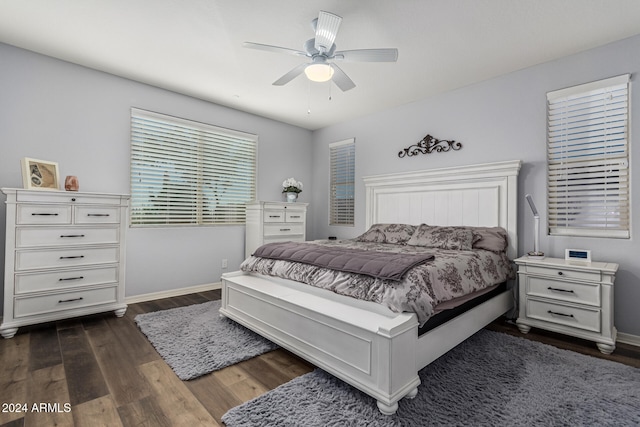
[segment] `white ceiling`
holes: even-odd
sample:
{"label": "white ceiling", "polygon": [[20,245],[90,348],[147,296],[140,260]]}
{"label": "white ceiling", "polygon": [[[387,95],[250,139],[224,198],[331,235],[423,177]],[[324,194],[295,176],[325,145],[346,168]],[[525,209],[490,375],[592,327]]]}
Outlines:
{"label": "white ceiling", "polygon": [[[640,0],[242,0],[0,0],[0,41],[9,44],[124,77],[313,130],[430,96],[618,40],[640,33]],[[332,83],[311,83],[302,75],[283,87],[272,86],[272,82],[306,59],[298,57],[242,48],[244,40],[301,50],[304,42],[314,36],[309,22],[323,9],[344,17],[335,43],[338,50],[397,47],[400,51],[397,63],[339,63],[357,86],[344,94]]]}

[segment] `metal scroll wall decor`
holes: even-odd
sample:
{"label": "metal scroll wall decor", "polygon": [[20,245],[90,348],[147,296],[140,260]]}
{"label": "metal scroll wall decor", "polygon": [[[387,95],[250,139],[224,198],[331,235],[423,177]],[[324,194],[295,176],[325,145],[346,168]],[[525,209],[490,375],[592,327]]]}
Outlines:
{"label": "metal scroll wall decor", "polygon": [[439,152],[446,152],[452,150],[456,151],[462,149],[462,144],[453,140],[440,140],[435,138],[430,135],[426,135],[421,141],[404,149],[397,154],[401,158],[406,156],[411,157],[420,154],[429,154],[434,151]]}

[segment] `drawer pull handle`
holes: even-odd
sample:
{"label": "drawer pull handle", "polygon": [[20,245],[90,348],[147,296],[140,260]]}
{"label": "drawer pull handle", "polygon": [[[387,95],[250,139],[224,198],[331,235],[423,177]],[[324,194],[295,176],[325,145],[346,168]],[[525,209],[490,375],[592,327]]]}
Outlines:
{"label": "drawer pull handle", "polygon": [[281,227],[280,231],[291,231],[291,229],[290,228],[286,228],[282,229]]}
{"label": "drawer pull handle", "polygon": [[83,275],[78,277],[62,278],[59,279],[59,281],[64,281],[79,280],[84,279]]}
{"label": "drawer pull handle", "polygon": [[56,213],[33,213],[30,215],[35,216],[57,216],[60,214]]}
{"label": "drawer pull handle", "polygon": [[77,301],[83,300],[83,297],[79,297],[77,298],[70,299],[64,300],[59,300],[58,303],[63,303]]}
{"label": "drawer pull handle", "polygon": [[282,216],[278,215],[269,215],[269,218],[279,218]]}
{"label": "drawer pull handle", "polygon": [[548,313],[553,315],[557,315],[566,317],[570,317],[572,318],[574,317],[573,314],[568,314],[556,312],[549,310],[548,309]]}
{"label": "drawer pull handle", "polygon": [[84,258],[83,254],[78,256],[60,256],[59,260],[60,259],[71,259]]}
{"label": "drawer pull handle", "polygon": [[558,288],[548,287],[548,290],[556,291],[561,292],[570,293],[574,293],[574,290],[567,290]]}
{"label": "drawer pull handle", "polygon": [[109,214],[96,214],[88,213],[87,216],[92,217],[108,217],[111,215]]}
{"label": "drawer pull handle", "polygon": [[85,237],[85,235],[83,234],[80,234],[76,235],[62,235],[59,237],[64,238],[78,238]]}

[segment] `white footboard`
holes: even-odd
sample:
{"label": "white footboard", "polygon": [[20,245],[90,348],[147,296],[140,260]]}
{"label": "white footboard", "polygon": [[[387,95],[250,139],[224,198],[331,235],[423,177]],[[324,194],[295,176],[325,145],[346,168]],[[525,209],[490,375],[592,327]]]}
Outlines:
{"label": "white footboard", "polygon": [[[221,314],[230,318],[276,343],[364,392],[377,400],[379,409],[386,414],[393,414],[397,409],[399,400],[406,396],[414,397],[420,383],[416,361],[418,323],[414,314],[396,314],[377,308],[377,304],[363,302],[340,296],[321,289],[315,289],[309,294],[309,286],[282,279],[266,278],[239,272],[222,275],[222,301]],[[306,286],[306,291],[299,290],[298,286]]]}

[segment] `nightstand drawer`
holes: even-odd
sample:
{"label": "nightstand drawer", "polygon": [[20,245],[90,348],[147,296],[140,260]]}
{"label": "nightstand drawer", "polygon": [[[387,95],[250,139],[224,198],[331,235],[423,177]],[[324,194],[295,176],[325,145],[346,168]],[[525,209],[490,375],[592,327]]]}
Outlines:
{"label": "nightstand drawer", "polygon": [[590,305],[600,307],[601,302],[600,297],[600,285],[596,283],[582,283],[568,282],[538,277],[527,277],[527,287],[526,291],[528,296],[535,296],[564,301]]}
{"label": "nightstand drawer", "polygon": [[115,286],[96,289],[76,291],[31,297],[16,297],[14,303],[14,317],[18,318],[80,308],[109,303],[115,303],[117,299],[117,289]]}
{"label": "nightstand drawer", "polygon": [[120,208],[116,206],[111,207],[107,206],[98,207],[96,206],[75,206],[75,224],[93,224],[100,223],[104,224],[113,223],[119,223],[120,221],[119,215],[120,211]]}
{"label": "nightstand drawer", "polygon": [[20,248],[42,246],[65,246],[95,244],[107,244],[118,243],[119,233],[117,227],[107,228],[56,227],[29,228],[16,228],[16,247]]}
{"label": "nightstand drawer", "polygon": [[21,225],[26,224],[71,224],[71,206],[40,205],[18,205],[16,212],[16,223]]}
{"label": "nightstand drawer", "polygon": [[264,225],[264,237],[273,236],[284,236],[300,234],[304,234],[304,228],[303,224],[290,223],[292,224]]}
{"label": "nightstand drawer", "polygon": [[48,203],[62,203],[66,204],[79,203],[91,204],[110,205],[120,205],[121,201],[119,196],[109,195],[102,196],[97,194],[85,193],[79,193],[64,191],[34,191],[26,190],[24,191],[18,191],[16,195],[16,202],[23,202]]}
{"label": "nightstand drawer", "polygon": [[118,279],[118,271],[116,267],[108,267],[104,268],[91,268],[40,273],[35,273],[17,274],[15,280],[15,294],[40,291],[53,290],[101,284],[116,283]]}
{"label": "nightstand drawer", "polygon": [[118,263],[119,259],[119,247],[113,246],[114,247],[96,248],[64,249],[38,250],[24,250],[16,251],[15,265],[16,271],[22,271],[32,269],[39,269],[65,267],[69,267],[92,264]]}
{"label": "nightstand drawer", "polygon": [[284,222],[285,222],[285,211],[283,210],[265,210],[263,214],[263,220],[265,223]]}
{"label": "nightstand drawer", "polygon": [[561,268],[546,267],[542,267],[529,265],[525,267],[528,274],[532,274],[548,276],[570,280],[576,280],[594,281],[598,282],[601,281],[601,274],[599,271],[573,270]]}
{"label": "nightstand drawer", "polygon": [[527,318],[535,319],[557,324],[599,333],[601,329],[600,316],[600,310],[596,309],[591,310],[586,308],[582,308],[571,306],[566,306],[531,299],[527,299],[527,303],[526,312]]}

